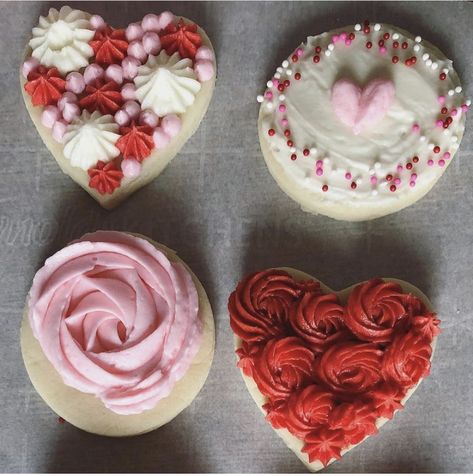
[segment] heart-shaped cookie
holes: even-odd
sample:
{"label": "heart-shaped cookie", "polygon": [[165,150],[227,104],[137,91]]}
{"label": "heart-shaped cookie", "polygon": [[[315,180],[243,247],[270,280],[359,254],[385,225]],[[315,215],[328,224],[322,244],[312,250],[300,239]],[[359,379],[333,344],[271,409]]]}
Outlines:
{"label": "heart-shaped cookie", "polygon": [[207,109],[213,93],[216,74],[215,56],[210,40],[202,29],[190,21],[167,12],[145,15],[141,22],[131,23],[124,29],[116,29],[106,23],[100,16],[63,6],[60,10],[50,9],[47,17],[40,17],[38,26],[32,29],[32,37],[26,49],[20,75],[21,88],[28,112],[42,139],[64,172],[80,185],[105,208],[113,208],[135,191],[156,178],[197,129]]}
{"label": "heart-shaped cookie", "polygon": [[231,326],[236,335],[235,346],[239,359],[238,364],[249,392],[276,432],[310,470],[317,471],[338,459],[373,434],[402,408],[422,379],[428,375],[440,324],[427,297],[411,284],[395,279],[373,279],[338,292],[333,291],[307,274],[290,268],[280,268],[256,273],[241,281],[228,300]]}

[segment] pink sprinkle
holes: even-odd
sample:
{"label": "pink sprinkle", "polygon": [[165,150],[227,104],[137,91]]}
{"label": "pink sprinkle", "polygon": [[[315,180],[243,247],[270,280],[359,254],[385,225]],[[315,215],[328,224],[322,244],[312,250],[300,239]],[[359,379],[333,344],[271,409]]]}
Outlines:
{"label": "pink sprinkle", "polygon": [[415,181],[417,179],[417,175],[416,173],[412,173],[411,175],[411,179]]}
{"label": "pink sprinkle", "polygon": [[397,167],[397,171],[400,172],[403,170],[403,166],[399,164]]}
{"label": "pink sprinkle", "polygon": [[410,187],[415,187],[416,183],[415,181],[410,181],[409,183]]}
{"label": "pink sprinkle", "polygon": [[433,166],[434,162],[432,159],[429,159],[427,162],[428,166]]}
{"label": "pink sprinkle", "polygon": [[442,104],[446,103],[445,102],[445,96],[438,96],[438,98],[437,98],[439,103]]}
{"label": "pink sprinkle", "polygon": [[441,159],[438,161],[438,165],[441,167],[444,167],[445,165],[445,160]]}
{"label": "pink sprinkle", "polygon": [[414,123],[412,127],[412,131],[416,133],[420,131],[420,127],[419,124],[415,123]]}
{"label": "pink sprinkle", "polygon": [[160,39],[157,33],[153,32],[146,32],[143,37],[142,40],[143,47],[147,54],[156,55],[159,51],[161,48],[161,44]]}
{"label": "pink sprinkle", "polygon": [[342,32],[339,36],[342,41],[346,40],[347,36],[347,33],[346,32]]}
{"label": "pink sprinkle", "polygon": [[138,118],[141,111],[140,105],[135,101],[127,101],[123,106],[123,110],[127,113],[129,117],[133,120]]}
{"label": "pink sprinkle", "polygon": [[139,119],[139,123],[142,124],[147,125],[154,128],[158,126],[159,120],[158,116],[152,111],[150,110],[145,110],[140,113]]}
{"label": "pink sprinkle", "polygon": [[137,160],[132,157],[123,160],[121,164],[121,168],[125,177],[130,178],[134,178],[138,176],[140,174],[142,166],[141,165]]}
{"label": "pink sprinkle", "polygon": [[302,48],[298,48],[296,51],[297,56],[300,57],[303,55],[303,50]]}
{"label": "pink sprinkle", "polygon": [[66,103],[62,111],[62,115],[64,120],[69,123],[73,121],[74,119],[80,115],[81,111],[79,107],[76,103]]}
{"label": "pink sprinkle", "polygon": [[353,177],[352,176],[350,172],[346,172],[345,177],[348,181],[349,180]]}
{"label": "pink sprinkle", "polygon": [[348,46],[350,46],[352,44],[352,40],[348,38],[345,40],[345,45]]}
{"label": "pink sprinkle", "polygon": [[143,36],[144,32],[140,24],[136,23],[132,23],[130,24],[129,24],[125,31],[126,39],[127,37],[128,42],[131,42],[136,40],[140,40]]}
{"label": "pink sprinkle", "polygon": [[440,119],[436,121],[436,127],[439,128],[443,128],[443,121]]}
{"label": "pink sprinkle", "polygon": [[286,106],[284,104],[280,104],[282,105],[279,105],[279,111],[283,113],[286,111]]}
{"label": "pink sprinkle", "polygon": [[469,108],[466,104],[463,104],[461,107],[461,108],[463,112],[467,112]]}
{"label": "pink sprinkle", "polygon": [[24,78],[25,76],[26,80],[30,72],[34,70],[38,67],[40,63],[39,62],[36,58],[32,57],[25,61],[22,67],[22,71]]}
{"label": "pink sprinkle", "polygon": [[377,177],[374,175],[370,177],[370,181],[372,185],[376,185],[378,181]]}
{"label": "pink sprinkle", "polygon": [[115,113],[114,118],[115,122],[120,126],[125,126],[129,124],[130,122],[130,118],[126,111],[122,110],[119,110]]}
{"label": "pink sprinkle", "polygon": [[139,60],[134,57],[130,56],[126,56],[123,60],[121,64],[123,72],[123,77],[130,80],[135,78],[135,77],[138,73],[138,68],[141,64]]}
{"label": "pink sprinkle", "polygon": [[134,100],[135,98],[135,87],[133,83],[125,83],[121,90],[121,94],[123,98],[125,101],[130,100]]}
{"label": "pink sprinkle", "polygon": [[332,42],[335,43],[339,41],[340,37],[337,35],[333,35],[332,38]]}
{"label": "pink sprinkle", "polygon": [[394,184],[396,185],[400,185],[401,183],[401,179],[399,178],[395,178],[394,180]]}
{"label": "pink sprinkle", "polygon": [[317,160],[316,163],[316,167],[318,168],[322,168],[323,164],[323,161],[321,160]]}
{"label": "pink sprinkle", "polygon": [[265,96],[267,99],[271,99],[273,98],[273,94],[272,91],[268,91],[270,90],[266,91]]}
{"label": "pink sprinkle", "polygon": [[455,108],[454,107],[451,111],[451,116],[456,116],[458,112],[459,111]]}
{"label": "pink sprinkle", "polygon": [[102,29],[106,27],[106,24],[104,20],[101,16],[97,15],[92,15],[90,19],[89,18],[89,22],[92,28],[96,30]]}
{"label": "pink sprinkle", "polygon": [[284,126],[287,126],[288,124],[288,120],[285,118],[281,120],[281,124]]}
{"label": "pink sprinkle", "polygon": [[319,176],[323,175],[323,169],[321,168],[317,168],[316,171],[316,175]]}
{"label": "pink sprinkle", "polygon": [[99,79],[103,77],[104,73],[104,69],[99,65],[95,63],[92,63],[87,66],[84,71],[83,76],[84,79],[86,84],[90,84]]}
{"label": "pink sprinkle", "polygon": [[379,48],[379,52],[382,54],[385,54],[387,50],[386,47],[383,46]]}
{"label": "pink sprinkle", "polygon": [[274,79],[272,80],[273,86],[277,88],[279,85],[279,81],[278,79]]}
{"label": "pink sprinkle", "polygon": [[451,158],[451,156],[450,152],[446,152],[443,154],[443,158],[447,160]]}
{"label": "pink sprinkle", "polygon": [[64,138],[64,134],[65,134],[67,128],[67,124],[64,120],[59,120],[54,123],[54,125],[52,129],[52,135],[53,139],[60,143],[62,143]]}

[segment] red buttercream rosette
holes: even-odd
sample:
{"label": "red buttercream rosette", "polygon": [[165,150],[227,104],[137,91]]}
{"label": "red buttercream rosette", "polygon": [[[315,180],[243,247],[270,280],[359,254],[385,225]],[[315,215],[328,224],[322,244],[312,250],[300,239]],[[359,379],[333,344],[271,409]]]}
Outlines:
{"label": "red buttercream rosette", "polygon": [[96,31],[93,39],[88,43],[94,51],[95,57],[95,62],[103,66],[119,63],[124,59],[127,54],[128,42],[126,39],[125,30],[121,29],[116,30],[108,26],[107,27]]}
{"label": "red buttercream rosette", "polygon": [[310,462],[320,460],[325,466],[333,459],[339,459],[343,450],[377,432],[377,419],[382,417],[390,419],[399,410],[408,390],[429,373],[433,339],[440,332],[438,319],[434,313],[428,312],[425,305],[419,298],[403,292],[398,284],[377,279],[355,286],[344,307],[334,294],[324,294],[316,281],[297,283],[286,271],[268,270],[250,276],[239,284],[228,300],[232,330],[243,340],[237,352],[240,358],[239,366],[246,375],[254,379],[260,391],[268,400],[264,407],[268,420],[274,428],[284,428],[304,441],[303,452],[307,453]]}
{"label": "red buttercream rosette", "polygon": [[28,80],[24,86],[26,92],[30,95],[33,106],[38,106],[55,105],[65,91],[65,87],[66,83],[56,68],[51,68],[49,69],[41,65],[40,66],[28,74]]}
{"label": "red buttercream rosette", "polygon": [[123,177],[123,173],[114,161],[106,163],[102,161],[98,161],[96,165],[88,170],[88,174],[90,178],[89,182],[89,186],[96,189],[101,194],[112,194],[114,190],[120,186]]}
{"label": "red buttercream rosette", "polygon": [[149,126],[132,124],[128,127],[121,127],[120,130],[121,137],[117,141],[116,145],[122,154],[124,158],[133,158],[141,162],[152,153],[151,152],[154,147],[154,143],[152,135],[154,130]]}
{"label": "red buttercream rosette", "polygon": [[194,60],[197,50],[202,44],[202,39],[200,35],[197,31],[197,24],[186,24],[182,18],[181,18],[177,24],[170,23],[160,35],[161,44],[168,55],[171,55],[177,51],[182,58],[189,58]]}
{"label": "red buttercream rosette", "polygon": [[120,86],[112,80],[107,82],[95,82],[97,83],[87,85],[83,96],[79,101],[79,105],[82,109],[86,109],[90,112],[99,111],[103,114],[115,114],[120,108],[123,103],[123,99],[120,90]]}

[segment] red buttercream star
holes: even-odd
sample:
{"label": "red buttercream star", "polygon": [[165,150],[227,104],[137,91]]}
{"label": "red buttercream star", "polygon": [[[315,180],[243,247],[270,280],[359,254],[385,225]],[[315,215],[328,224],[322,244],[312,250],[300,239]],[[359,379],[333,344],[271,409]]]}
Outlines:
{"label": "red buttercream star", "polygon": [[108,65],[114,63],[120,63],[126,56],[128,46],[128,42],[126,41],[125,30],[121,29],[114,30],[114,29],[108,26],[103,30],[97,30],[93,39],[89,43],[95,54],[95,61],[102,65]]}
{"label": "red buttercream star", "polygon": [[189,58],[194,59],[198,48],[202,45],[202,39],[199,33],[197,33],[197,24],[185,24],[182,17],[177,24],[169,24],[160,35],[161,44],[168,55],[170,55],[177,51],[182,58]]}
{"label": "red buttercream star", "polygon": [[112,80],[106,83],[98,83],[87,85],[85,92],[85,96],[80,99],[79,106],[83,109],[87,109],[90,113],[97,110],[104,114],[114,114],[121,107],[123,100],[120,90],[120,86]]}
{"label": "red buttercream star", "polygon": [[34,106],[43,105],[43,106],[56,104],[62,94],[65,90],[65,80],[60,76],[59,71],[55,68],[49,69],[43,66],[39,66],[36,70],[30,72],[28,76],[28,82],[23,86],[32,99],[32,103]]}
{"label": "red buttercream star", "polygon": [[375,410],[376,410],[377,416],[392,419],[395,411],[402,409],[404,406],[400,403],[405,394],[400,388],[392,384],[385,383],[378,388],[370,392]]}
{"label": "red buttercream star", "polygon": [[122,171],[117,166],[114,161],[106,163],[102,161],[98,161],[96,165],[88,170],[88,174],[90,178],[89,182],[89,186],[96,189],[101,194],[112,194],[114,190],[120,186],[123,175]]}
{"label": "red buttercream star", "polygon": [[120,127],[120,133],[122,136],[115,144],[122,154],[124,158],[128,158],[132,157],[141,162],[148,156],[150,155],[151,151],[154,147],[154,142],[152,137],[153,131],[151,127],[143,125],[138,126],[133,123],[128,127]]}
{"label": "red buttercream star", "polygon": [[341,459],[341,451],[344,446],[344,435],[342,430],[338,429],[333,430],[323,427],[321,429],[308,434],[305,440],[305,445],[302,450],[304,452],[308,454],[309,462],[312,462],[318,459],[325,467],[333,458],[337,459]]}

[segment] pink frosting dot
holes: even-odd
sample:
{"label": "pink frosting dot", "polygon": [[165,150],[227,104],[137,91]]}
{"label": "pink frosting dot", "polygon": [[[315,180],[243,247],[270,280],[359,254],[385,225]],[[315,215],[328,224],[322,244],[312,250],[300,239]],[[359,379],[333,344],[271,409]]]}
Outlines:
{"label": "pink frosting dot", "polygon": [[123,110],[127,113],[131,120],[134,120],[138,118],[141,111],[140,105],[137,102],[133,101],[127,101],[123,106]]}
{"label": "pink frosting dot", "polygon": [[428,166],[433,166],[434,162],[432,159],[429,159],[427,162]]}
{"label": "pink frosting dot", "polygon": [[374,175],[370,177],[370,181],[372,185],[373,185],[377,184],[378,180],[376,176],[374,176]]}
{"label": "pink frosting dot", "polygon": [[99,15],[92,15],[89,20],[89,22],[91,26],[94,30],[98,30],[102,29],[106,27],[106,24],[103,18]]}
{"label": "pink frosting dot", "polygon": [[70,72],[66,77],[66,90],[74,93],[79,94],[83,92],[85,88],[85,81],[83,75],[78,72]]}
{"label": "pink frosting dot", "polygon": [[120,65],[114,64],[110,64],[105,71],[105,78],[109,81],[113,81],[119,85],[123,84],[123,71]]}
{"label": "pink frosting dot", "polygon": [[130,118],[126,111],[122,110],[120,110],[115,113],[114,118],[115,122],[121,127],[126,126],[130,123]]}
{"label": "pink frosting dot", "polygon": [[395,178],[394,180],[394,184],[396,185],[400,185],[401,183],[401,179],[399,178]]}
{"label": "pink frosting dot", "polygon": [[59,120],[54,123],[54,125],[52,129],[52,135],[53,139],[60,143],[62,143],[64,138],[65,133],[67,129],[67,124],[64,120]]}
{"label": "pink frosting dot", "polygon": [[204,82],[209,80],[213,77],[214,73],[214,66],[212,61],[206,60],[197,60],[194,67],[197,77],[200,82]]}
{"label": "pink frosting dot", "polygon": [[341,32],[339,36],[342,41],[345,41],[347,38],[347,33],[345,32]]}
{"label": "pink frosting dot", "polygon": [[443,128],[443,121],[440,119],[436,121],[436,127],[439,128]]}
{"label": "pink frosting dot", "polygon": [[214,59],[214,54],[212,50],[208,47],[206,46],[202,46],[197,49],[197,51],[195,57],[196,60],[208,60],[213,61]]}
{"label": "pink frosting dot", "polygon": [[400,172],[403,170],[403,166],[399,164],[397,167],[397,171]]}
{"label": "pink frosting dot", "polygon": [[301,57],[303,54],[303,49],[301,48],[297,48],[296,52],[297,56]]}
{"label": "pink frosting dot", "polygon": [[288,120],[285,118],[284,117],[281,121],[281,123],[283,126],[287,126],[288,124]]}
{"label": "pink frosting dot", "polygon": [[279,85],[279,80],[277,79],[273,79],[272,82],[273,85],[276,89]]}
{"label": "pink frosting dot", "polygon": [[136,40],[129,43],[128,47],[127,52],[128,55],[137,59],[142,63],[143,63],[147,60],[148,55],[144,48],[140,40]]}
{"label": "pink frosting dot", "polygon": [[437,101],[438,99],[439,104],[444,104],[445,102],[445,96],[438,96]]}
{"label": "pink frosting dot", "polygon": [[323,164],[323,161],[321,160],[317,160],[316,163],[316,167],[318,168],[322,168]]}
{"label": "pink frosting dot", "polygon": [[138,23],[133,23],[129,24],[125,31],[126,38],[128,42],[131,42],[137,40],[141,40],[144,34],[144,32],[142,26]]}
{"label": "pink frosting dot", "polygon": [[316,175],[318,176],[322,176],[323,174],[324,173],[322,168],[317,168],[316,171]]}
{"label": "pink frosting dot", "polygon": [[415,187],[416,186],[416,182],[414,181],[410,181],[409,183],[410,187]]}
{"label": "pink frosting dot", "polygon": [[144,49],[147,54],[156,55],[160,51],[161,47],[161,42],[159,37],[157,33],[153,32],[146,32],[143,37],[142,44]]}
{"label": "pink frosting dot", "polygon": [[138,68],[141,64],[137,58],[130,56],[126,56],[123,60],[121,64],[123,71],[123,77],[126,79],[131,80],[135,78],[138,73]]}
{"label": "pink frosting dot", "polygon": [[41,115],[41,123],[46,127],[50,129],[54,126],[55,122],[59,119],[61,115],[59,110],[57,106],[49,105],[44,108],[44,109]]}
{"label": "pink frosting dot", "polygon": [[420,131],[420,127],[419,124],[415,123],[412,126],[412,131],[416,133]]}
{"label": "pink frosting dot", "polygon": [[33,71],[38,67],[40,63],[39,62],[36,58],[32,57],[30,57],[23,63],[22,68],[22,74],[26,80],[29,74],[29,73]]}
{"label": "pink frosting dot", "polygon": [[161,127],[157,127],[153,133],[153,139],[156,149],[160,150],[165,148],[169,143],[170,141],[170,137],[165,133]]}
{"label": "pink frosting dot", "polygon": [[444,167],[445,165],[445,161],[444,159],[440,159],[438,162],[438,164],[440,167]]}
{"label": "pink frosting dot", "polygon": [[451,154],[450,152],[446,152],[443,154],[443,158],[447,160],[449,160],[451,158]]}
{"label": "pink frosting dot", "polygon": [[171,114],[164,117],[161,122],[161,127],[166,134],[171,138],[176,136],[180,132],[182,125],[182,121],[176,114]]}
{"label": "pink frosting dot", "polygon": [[83,75],[86,84],[90,84],[103,77],[104,73],[104,69],[99,65],[95,63],[92,63],[85,68]]}
{"label": "pink frosting dot", "polygon": [[139,123],[145,125],[147,125],[153,128],[157,127],[159,122],[159,118],[153,111],[149,110],[145,110],[140,113],[139,119]]}
{"label": "pink frosting dot", "polygon": [[346,172],[345,175],[345,179],[350,180],[352,178],[352,174],[350,172]]}
{"label": "pink frosting dot", "polygon": [[121,90],[121,94],[124,100],[126,101],[130,100],[134,100],[136,98],[135,91],[135,85],[132,83],[128,83],[124,84]]}
{"label": "pink frosting dot", "polygon": [[333,35],[332,38],[332,42],[334,43],[338,42],[340,38],[339,35]]}
{"label": "pink frosting dot", "polygon": [[74,93],[70,92],[65,92],[62,96],[58,101],[58,107],[60,111],[62,111],[67,103],[76,103],[77,101],[77,97]]}
{"label": "pink frosting dot", "polygon": [[385,54],[387,51],[386,47],[383,46],[379,48],[379,52],[382,54]]}
{"label": "pink frosting dot", "polygon": [[138,176],[141,172],[142,166],[135,158],[130,157],[128,158],[123,160],[121,164],[121,168],[123,173],[125,177],[130,178],[134,178]]}
{"label": "pink frosting dot", "polygon": [[469,108],[469,106],[465,104],[464,103],[461,107],[461,109],[463,112],[467,112]]}
{"label": "pink frosting dot", "polygon": [[158,32],[162,29],[160,19],[158,15],[154,14],[148,14],[143,17],[141,24],[142,27],[145,32],[150,31]]}
{"label": "pink frosting dot", "polygon": [[417,175],[416,173],[412,173],[411,175],[411,179],[415,181],[417,179]]}
{"label": "pink frosting dot", "polygon": [[265,92],[265,96],[267,99],[271,99],[273,98],[273,94],[271,90],[270,92],[269,90]]}
{"label": "pink frosting dot", "polygon": [[165,28],[171,23],[174,21],[174,14],[169,11],[163,11],[159,16],[159,29],[161,30]]}
{"label": "pink frosting dot", "polygon": [[286,110],[286,106],[283,104],[279,105],[279,108],[278,108],[280,112],[284,113]]}
{"label": "pink frosting dot", "polygon": [[62,111],[62,115],[64,120],[69,123],[73,121],[74,119],[80,115],[80,110],[79,106],[75,103],[66,103]]}

